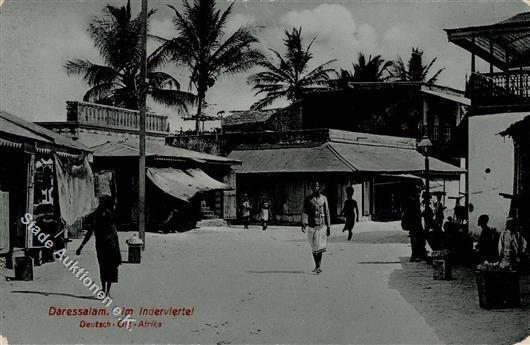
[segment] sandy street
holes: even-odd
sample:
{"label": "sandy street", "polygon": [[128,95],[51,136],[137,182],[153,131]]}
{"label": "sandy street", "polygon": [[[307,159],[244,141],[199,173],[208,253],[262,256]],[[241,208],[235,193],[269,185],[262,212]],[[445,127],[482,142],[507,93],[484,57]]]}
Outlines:
{"label": "sandy street", "polygon": [[[148,234],[146,251],[140,265],[124,263],[120,268],[119,283],[112,288],[113,306],[131,308],[136,324],[131,331],[117,327],[115,316],[48,315],[51,307],[80,310],[104,307],[83,284],[59,262],[50,263],[34,268],[35,280],[31,282],[8,281],[1,276],[1,311],[0,332],[11,343],[101,343],[124,344],[149,343],[214,343],[221,344],[262,343],[363,343],[386,344],[407,343],[422,344],[457,343],[514,343],[530,333],[530,313],[529,278],[523,279],[523,309],[488,311],[479,309],[473,270],[456,268],[453,281],[433,281],[432,268],[424,263],[409,263],[407,259],[410,252],[407,233],[399,229],[398,223],[359,223],[352,242],[346,242],[340,227],[333,227],[328,249],[323,258],[323,274],[312,275],[313,264],[309,246],[299,228],[272,226],[265,232],[255,225],[246,231],[239,227],[201,229],[181,234]],[[67,254],[75,257],[91,276],[99,279],[93,239],[78,258],[73,254],[79,240],[70,243]],[[125,240],[132,234],[119,233],[123,259],[127,259]],[[159,315],[139,316],[141,307]],[[10,278],[13,272],[4,270],[2,274]]]}

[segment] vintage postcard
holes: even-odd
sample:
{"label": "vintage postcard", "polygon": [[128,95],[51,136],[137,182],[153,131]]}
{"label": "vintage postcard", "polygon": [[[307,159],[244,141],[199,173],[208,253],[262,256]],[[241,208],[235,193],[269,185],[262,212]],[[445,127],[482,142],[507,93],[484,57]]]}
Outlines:
{"label": "vintage postcard", "polygon": [[530,2],[526,0],[83,0],[0,0],[0,344],[530,344]]}

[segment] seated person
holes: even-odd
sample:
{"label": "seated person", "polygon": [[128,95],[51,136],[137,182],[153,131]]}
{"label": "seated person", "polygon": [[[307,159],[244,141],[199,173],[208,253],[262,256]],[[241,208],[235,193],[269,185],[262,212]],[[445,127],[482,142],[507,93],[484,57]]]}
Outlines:
{"label": "seated person", "polygon": [[495,229],[488,226],[489,219],[488,215],[483,214],[479,217],[478,221],[478,225],[481,229],[480,237],[479,238],[477,247],[479,256],[481,261],[486,261],[493,262],[498,260],[498,247],[499,235]]}
{"label": "seated person", "polygon": [[527,242],[514,224],[513,219],[509,218],[506,223],[506,228],[500,235],[498,245],[499,258],[500,258],[502,266],[509,266],[514,269],[518,269],[522,260],[526,259]]}

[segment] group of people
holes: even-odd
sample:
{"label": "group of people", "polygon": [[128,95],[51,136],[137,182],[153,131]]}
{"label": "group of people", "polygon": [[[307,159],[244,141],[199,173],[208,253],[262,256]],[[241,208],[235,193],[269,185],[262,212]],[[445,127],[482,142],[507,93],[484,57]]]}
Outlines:
{"label": "group of people", "polygon": [[479,257],[481,262],[500,262],[500,265],[504,267],[509,266],[517,271],[523,265],[528,264],[527,242],[515,224],[514,219],[510,218],[506,221],[505,229],[500,233],[494,228],[488,226],[489,218],[487,215],[481,215],[478,220],[478,224],[481,228],[481,232],[477,246]]}
{"label": "group of people", "polygon": [[[319,182],[315,181],[311,183],[311,189],[312,193],[304,200],[302,215],[302,232],[306,234],[311,248],[315,266],[312,272],[318,274],[322,272],[321,264],[322,260],[322,254],[326,251],[327,245],[327,239],[330,235],[331,229],[331,224],[328,200],[321,192]],[[359,221],[359,212],[357,202],[353,199],[354,189],[352,186],[347,186],[346,191],[347,196],[342,211],[342,215],[346,221],[342,232],[348,231],[348,241],[352,239],[354,224]],[[261,204],[260,211],[260,218],[263,230],[266,230],[269,219],[272,217],[270,203],[266,197]],[[252,208],[247,194],[244,194],[241,208],[241,212],[244,228],[248,229]]]}
{"label": "group of people", "polygon": [[432,250],[448,249],[455,261],[469,257],[472,251],[473,243],[466,224],[462,222],[458,222],[451,217],[447,217],[446,222],[444,216],[446,207],[441,200],[443,193],[436,193],[436,201],[431,205],[431,197],[425,193],[421,199],[421,186],[415,186],[405,198],[403,202],[403,212],[401,221],[402,229],[408,231],[411,243],[411,254],[410,261],[422,261],[427,259],[427,252],[426,245],[428,243]]}
{"label": "group of people", "polygon": [[444,206],[441,200],[441,194],[437,194],[437,201],[431,207],[430,196],[424,195],[423,206],[420,202],[421,187],[417,186],[405,199],[403,205],[403,213],[401,223],[403,229],[409,232],[411,244],[411,254],[410,261],[422,261],[427,259],[426,243],[434,250],[448,249],[451,261],[460,263],[493,262],[500,262],[502,266],[518,267],[528,261],[527,248],[527,242],[516,226],[513,219],[508,219],[505,229],[501,232],[488,226],[489,219],[488,215],[481,215],[478,220],[478,226],[482,229],[475,251],[473,239],[469,232],[467,223],[460,222],[449,216],[444,223]]}
{"label": "group of people", "polygon": [[[267,229],[269,221],[272,217],[271,208],[268,198],[264,198],[260,206],[259,218],[261,222],[263,232]],[[247,194],[244,194],[242,203],[241,210],[242,221],[245,229],[249,229],[248,228],[250,222],[252,207],[250,201]]]}

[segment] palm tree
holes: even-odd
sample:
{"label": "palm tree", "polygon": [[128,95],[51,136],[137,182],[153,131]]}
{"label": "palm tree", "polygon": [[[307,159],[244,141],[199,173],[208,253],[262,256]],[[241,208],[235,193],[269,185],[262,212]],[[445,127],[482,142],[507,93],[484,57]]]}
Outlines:
{"label": "palm tree", "polygon": [[375,82],[386,81],[390,76],[385,74],[392,65],[392,61],[385,61],[380,54],[372,57],[371,54],[367,60],[363,52],[359,53],[357,62],[353,63],[353,73],[346,70],[341,70],[339,79],[347,79],[347,81],[358,82]]}
{"label": "palm tree", "polygon": [[425,65],[423,62],[423,51],[413,47],[411,55],[406,66],[400,56],[395,62],[392,67],[391,74],[394,79],[402,81],[416,81],[430,83],[435,83],[441,73],[445,68],[440,69],[430,77],[428,77],[429,73],[437,58],[432,59],[429,64]]}
{"label": "palm tree", "polygon": [[[90,87],[83,97],[84,101],[123,107],[135,110],[139,109],[139,88],[141,84],[140,72],[141,40],[141,17],[132,18],[130,0],[128,0],[126,5],[119,8],[107,5],[104,10],[104,17],[92,19],[87,30],[101,56],[104,61],[103,65],[97,64],[85,59],[75,59],[66,62],[65,68],[68,75],[81,75]],[[180,86],[177,80],[169,74],[156,70],[166,62],[165,55],[158,49],[148,56],[147,61],[148,92],[155,101],[168,106],[175,106],[179,109],[183,109],[194,100],[194,96],[190,93],[179,91]],[[152,10],[148,13],[149,17],[156,12]]]}
{"label": "palm tree", "polygon": [[301,28],[297,29],[293,28],[291,32],[285,31],[284,45],[287,51],[283,57],[278,51],[271,50],[276,59],[264,60],[258,64],[266,70],[250,76],[248,82],[254,85],[253,89],[257,90],[256,95],[264,93],[265,97],[252,105],[252,109],[260,109],[270,105],[276,100],[280,98],[286,98],[292,102],[298,101],[302,96],[303,89],[312,86],[325,84],[329,79],[329,74],[334,71],[327,66],[336,60],[331,60],[315,68],[308,72],[309,64],[313,57],[310,49],[316,38],[313,39],[305,49],[303,45],[301,33]]}
{"label": "palm tree", "polygon": [[254,34],[254,30],[249,27],[241,27],[229,36],[226,31],[228,19],[232,12],[232,4],[223,12],[216,9],[215,0],[194,0],[193,4],[186,0],[183,3],[183,10],[179,11],[175,7],[168,5],[175,12],[173,23],[177,32],[177,36],[169,40],[157,36],[162,43],[161,50],[166,58],[169,58],[176,63],[184,63],[191,71],[190,88],[192,84],[197,92],[196,132],[200,131],[200,123],[208,89],[212,87],[220,76],[228,74],[235,74],[247,71],[256,65],[263,57],[260,51],[252,47],[258,41]]}

